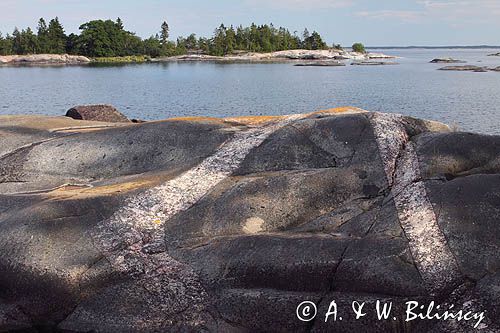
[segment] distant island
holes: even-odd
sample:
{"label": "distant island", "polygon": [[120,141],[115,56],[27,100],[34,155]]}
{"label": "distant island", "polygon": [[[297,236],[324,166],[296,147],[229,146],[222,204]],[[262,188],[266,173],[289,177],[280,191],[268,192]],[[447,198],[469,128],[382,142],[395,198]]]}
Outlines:
{"label": "distant island", "polygon": [[[94,20],[84,23],[79,27],[80,34],[66,34],[62,25],[57,17],[47,22],[42,17],[38,22],[36,33],[29,27],[20,31],[17,26],[12,33],[4,36],[0,33],[0,55],[66,54],[84,56],[93,58],[134,57],[148,57],[153,58],[178,56],[190,54],[217,56],[232,55],[245,52],[264,53],[299,49],[312,50],[342,49],[339,44],[333,44],[330,48],[317,31],[310,33],[307,28],[299,35],[296,31],[292,33],[284,27],[275,27],[271,24],[229,27],[222,24],[215,30],[213,36],[209,38],[201,37],[191,34],[187,37],[179,37],[174,41],[170,40],[170,28],[167,22],[162,23],[159,32],[146,39],[142,39],[134,33],[126,30],[121,19],[111,20]],[[365,49],[362,43],[356,43],[352,46],[354,51],[364,53]]]}

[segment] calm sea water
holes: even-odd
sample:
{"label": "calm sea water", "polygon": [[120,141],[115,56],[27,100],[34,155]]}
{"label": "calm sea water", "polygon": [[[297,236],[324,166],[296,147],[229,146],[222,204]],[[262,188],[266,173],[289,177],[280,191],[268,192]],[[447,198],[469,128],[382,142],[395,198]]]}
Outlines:
{"label": "calm sea water", "polygon": [[495,50],[383,50],[384,53],[402,56],[397,66],[295,67],[290,64],[235,64],[189,63],[151,64],[104,67],[0,67],[0,114],[32,114],[63,115],[68,108],[80,104],[106,103],[113,104],[129,117],[150,120],[181,116],[197,116],[202,115],[219,117],[241,115],[267,115],[301,113],[339,106],[354,106],[373,111],[397,113],[435,120],[456,125],[462,130],[494,134],[500,134],[500,72],[481,73],[436,71],[444,65],[427,63],[435,57],[450,56],[465,60],[474,65],[500,66],[500,57],[486,57]]}

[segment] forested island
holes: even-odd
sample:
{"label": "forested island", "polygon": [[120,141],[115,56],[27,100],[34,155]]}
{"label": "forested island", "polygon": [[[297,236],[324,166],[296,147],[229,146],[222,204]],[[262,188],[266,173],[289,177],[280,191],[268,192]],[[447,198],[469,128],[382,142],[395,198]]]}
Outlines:
{"label": "forested island", "polygon": [[[142,39],[134,33],[125,29],[123,22],[120,18],[114,20],[95,20],[84,23],[79,27],[80,34],[66,34],[64,28],[57,17],[47,22],[44,18],[40,19],[35,32],[31,27],[21,30],[15,28],[13,32],[4,36],[0,32],[0,55],[57,54],[81,55],[94,58],[103,57],[120,57],[145,56],[154,58],[190,54],[203,54],[215,56],[222,56],[232,54],[238,51],[251,52],[271,52],[298,49],[315,50],[324,50],[330,48],[319,33],[314,30],[311,34],[306,28],[300,35],[296,32],[292,33],[284,27],[277,28],[271,24],[243,26],[234,27],[221,24],[210,38],[198,37],[194,34],[184,37],[178,37],[174,42],[170,38],[170,29],[167,22],[162,23],[159,32],[146,39]],[[341,49],[340,45],[333,44],[332,48]]]}

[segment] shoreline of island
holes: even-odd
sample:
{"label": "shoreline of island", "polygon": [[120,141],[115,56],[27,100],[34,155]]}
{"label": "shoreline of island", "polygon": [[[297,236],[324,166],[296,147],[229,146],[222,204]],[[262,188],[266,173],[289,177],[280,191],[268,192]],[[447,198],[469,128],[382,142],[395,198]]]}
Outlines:
{"label": "shoreline of island", "polygon": [[348,60],[355,61],[365,61],[387,59],[394,59],[398,57],[379,53],[375,53],[369,52],[365,53],[333,49],[325,50],[313,50],[297,49],[281,51],[261,53],[255,52],[241,52],[229,55],[221,56],[216,56],[204,54],[189,54],[174,56],[153,58],[146,56],[110,57],[95,58],[78,55],[58,54],[9,55],[5,56],[0,56],[0,65],[7,66],[32,65],[30,66],[63,65],[76,65],[126,63],[199,62],[232,62],[236,63],[241,62],[259,63],[280,62],[305,62],[309,61],[322,62],[339,62]]}

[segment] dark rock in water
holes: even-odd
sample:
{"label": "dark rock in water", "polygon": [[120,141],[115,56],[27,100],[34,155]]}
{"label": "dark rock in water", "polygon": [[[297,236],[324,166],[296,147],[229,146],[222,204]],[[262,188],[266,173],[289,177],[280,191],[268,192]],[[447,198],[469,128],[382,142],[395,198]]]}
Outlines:
{"label": "dark rock in water", "polygon": [[368,61],[355,61],[351,63],[351,65],[366,66],[370,66],[387,65],[396,65],[399,63],[393,62],[386,62]]}
{"label": "dark rock in water", "polygon": [[500,66],[493,68],[489,69],[492,71],[500,72]]}
{"label": "dark rock in water", "polygon": [[336,61],[319,61],[321,62],[305,63],[298,63],[293,66],[312,67],[331,67],[346,66],[345,63],[343,63]]}
{"label": "dark rock in water", "polygon": [[72,108],[67,111],[66,116],[74,119],[81,120],[97,121],[106,122],[131,122],[128,118],[111,105],[84,105],[78,106]]}
{"label": "dark rock in water", "polygon": [[432,60],[431,59],[430,63],[466,63],[466,61],[454,59],[452,58],[437,58]]}
{"label": "dark rock in water", "polygon": [[[393,114],[372,113],[350,107],[299,115],[271,117],[184,118],[138,124],[78,122],[65,117],[0,117],[0,331],[19,330],[77,332],[391,332],[471,332],[477,321],[405,320],[406,302],[416,301],[425,306],[435,300],[442,308],[486,313],[479,326],[493,332],[500,330],[498,299],[500,232],[500,136],[452,132],[443,124]],[[305,323],[297,318],[297,306],[306,300],[314,302],[319,313],[316,319]],[[394,302],[390,320],[376,319],[376,301]],[[352,301],[365,302],[366,316],[356,321],[351,310]],[[336,301],[342,321],[324,318],[332,301]]]}
{"label": "dark rock in water", "polygon": [[448,71],[465,71],[482,72],[486,72],[488,68],[471,65],[465,65],[463,66],[448,66],[440,68],[439,69],[439,70]]}
{"label": "dark rock in water", "polygon": [[490,54],[487,56],[500,56],[500,51],[499,53]]}

